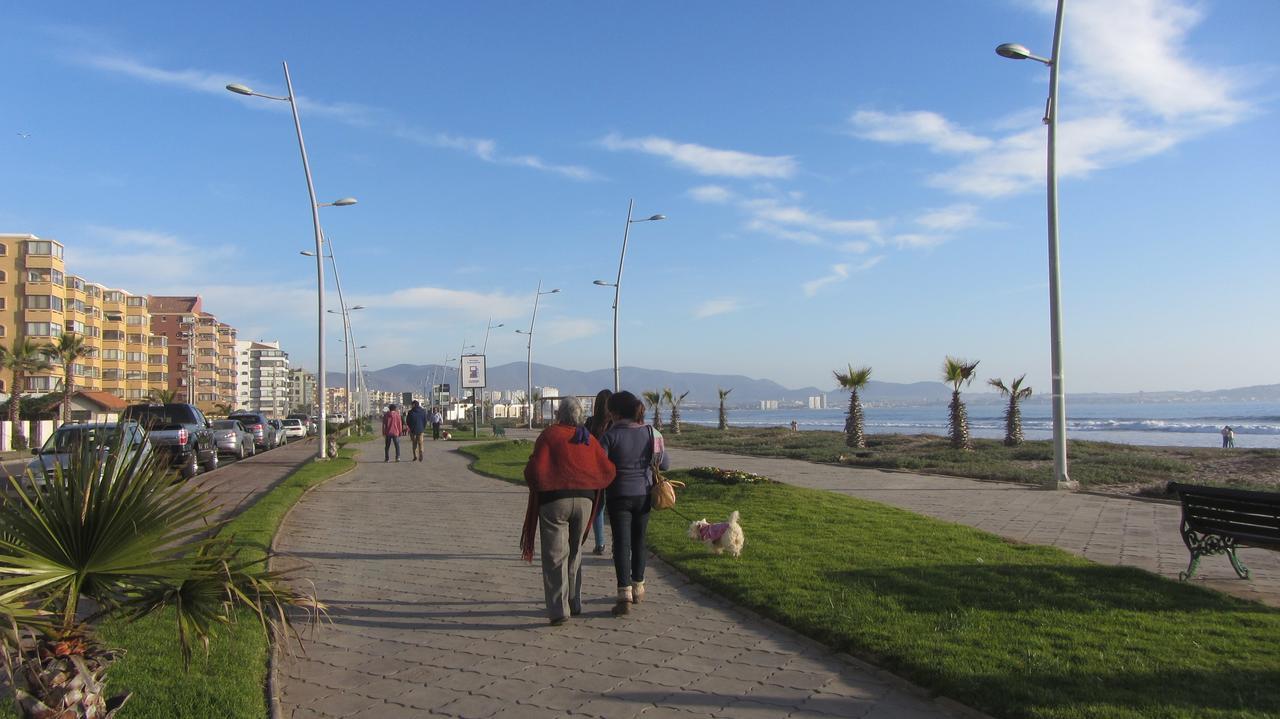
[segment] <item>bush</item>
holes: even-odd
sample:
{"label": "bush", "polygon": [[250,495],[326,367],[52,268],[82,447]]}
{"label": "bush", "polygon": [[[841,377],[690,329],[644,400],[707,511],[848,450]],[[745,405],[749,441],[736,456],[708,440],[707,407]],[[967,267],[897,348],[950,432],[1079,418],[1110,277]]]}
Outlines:
{"label": "bush", "polygon": [[774,481],[761,475],[738,470],[730,470],[714,467],[705,466],[689,469],[688,473],[692,476],[726,485],[741,484],[753,484],[774,483]]}

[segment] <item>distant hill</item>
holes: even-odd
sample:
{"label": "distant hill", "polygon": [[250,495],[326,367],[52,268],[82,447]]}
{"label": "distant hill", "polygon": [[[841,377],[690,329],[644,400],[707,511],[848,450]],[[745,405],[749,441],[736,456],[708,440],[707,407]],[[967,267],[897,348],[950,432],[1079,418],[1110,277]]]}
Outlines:
{"label": "distant hill", "polygon": [[[829,407],[842,407],[848,394],[833,387],[826,388],[808,387],[789,389],[771,380],[735,375],[677,372],[623,366],[621,373],[624,386],[635,391],[671,387],[676,393],[689,392],[688,404],[717,404],[717,388],[733,388],[730,398],[732,406],[753,406],[764,400],[805,403],[810,396],[826,394]],[[1070,395],[1070,401],[1074,403],[1123,402],[1280,402],[1280,383],[1222,390],[1121,393],[1079,393]],[[366,373],[370,387],[379,390],[421,392],[431,379],[457,386],[457,370],[437,365],[397,365]],[[872,380],[862,394],[865,404],[931,404],[948,402],[950,387],[939,380],[905,383],[884,382]],[[533,368],[534,386],[553,386],[563,394],[590,395],[612,386],[612,368],[589,371],[570,370],[534,363]],[[489,390],[522,389],[526,386],[526,365],[520,361],[488,368]],[[965,391],[967,401],[978,403],[999,402],[998,395],[975,387]],[[331,386],[341,386],[345,381],[341,373],[329,372],[328,381]],[[1049,401],[1047,388],[1038,388],[1031,401]]]}

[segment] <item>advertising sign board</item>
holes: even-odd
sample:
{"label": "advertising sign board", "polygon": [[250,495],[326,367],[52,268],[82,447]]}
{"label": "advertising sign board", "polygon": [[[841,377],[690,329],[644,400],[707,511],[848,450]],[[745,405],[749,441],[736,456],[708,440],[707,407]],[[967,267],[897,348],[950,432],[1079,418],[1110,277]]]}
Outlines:
{"label": "advertising sign board", "polygon": [[482,388],[486,386],[485,372],[486,368],[484,355],[463,355],[461,359],[462,377],[462,388],[468,389]]}

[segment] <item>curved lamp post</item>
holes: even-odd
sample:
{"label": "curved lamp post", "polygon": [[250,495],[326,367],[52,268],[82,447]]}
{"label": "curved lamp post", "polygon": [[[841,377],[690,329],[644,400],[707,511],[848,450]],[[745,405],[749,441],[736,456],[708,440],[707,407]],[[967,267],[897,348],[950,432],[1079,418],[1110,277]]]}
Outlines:
{"label": "curved lamp post", "polygon": [[1063,385],[1059,260],[1056,159],[1056,144],[1058,89],[1058,75],[1065,0],[1058,0],[1051,56],[1047,58],[1034,55],[1023,45],[1012,43],[1000,44],[995,52],[1002,57],[1018,60],[1030,59],[1046,65],[1050,69],[1049,92],[1043,121],[1047,127],[1047,207],[1052,397],[1052,427],[1054,455],[1054,477],[1052,489],[1078,489],[1078,483],[1070,479],[1068,473],[1066,432],[1065,391]]}
{"label": "curved lamp post", "polygon": [[[482,347],[481,355],[487,357],[487,346],[490,330],[503,327],[504,323],[492,324],[492,318],[490,318],[486,329],[485,338]],[[486,401],[482,399],[481,406],[481,411],[484,415],[486,411],[485,407]],[[487,421],[487,416],[481,416],[479,421]]]}
{"label": "curved lamp post", "polygon": [[316,197],[300,122],[296,100],[287,63],[283,62],[283,68],[288,94],[282,97],[258,93],[241,84],[235,83],[226,85],[227,90],[240,95],[258,97],[270,100],[288,102],[292,113],[309,196],[314,231],[317,280],[317,359],[318,363],[317,382],[318,433],[317,458],[322,460],[327,458],[327,422],[325,408],[326,394],[324,324],[323,236],[319,216],[319,208],[323,206],[347,206],[357,204],[354,198],[343,198],[330,203],[318,203]]}
{"label": "curved lamp post", "polygon": [[601,280],[596,280],[592,283],[598,286],[612,287],[616,290],[613,305],[613,358],[614,380],[614,392],[618,392],[620,388],[619,342],[618,336],[619,332],[618,319],[621,281],[631,223],[667,220],[666,215],[658,214],[642,219],[633,220],[632,216],[634,205],[634,199],[630,199],[619,263],[615,282],[611,283]]}
{"label": "curved lamp post", "polygon": [[528,331],[517,329],[517,333],[527,335],[527,391],[525,399],[529,404],[529,411],[527,419],[527,425],[529,429],[533,428],[532,378],[531,351],[534,328],[540,296],[561,292],[558,288],[545,291],[541,291],[541,281],[539,281],[532,313],[530,326]]}

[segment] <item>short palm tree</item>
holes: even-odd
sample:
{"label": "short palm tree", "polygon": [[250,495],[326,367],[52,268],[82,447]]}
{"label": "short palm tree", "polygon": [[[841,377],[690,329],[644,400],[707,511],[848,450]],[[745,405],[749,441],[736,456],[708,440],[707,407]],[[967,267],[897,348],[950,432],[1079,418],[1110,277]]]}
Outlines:
{"label": "short palm tree", "polygon": [[1032,395],[1032,387],[1021,387],[1025,378],[1025,374],[1012,381],[1007,387],[1000,378],[989,379],[988,384],[996,389],[1001,395],[1009,398],[1009,404],[1005,414],[1006,431],[1004,441],[1005,446],[1017,446],[1023,444],[1023,435],[1020,408],[1020,402]]}
{"label": "short palm tree", "polygon": [[97,350],[86,344],[85,336],[69,333],[62,333],[56,342],[47,344],[41,350],[48,360],[62,365],[63,371],[63,395],[60,416],[63,423],[69,422],[71,417],[71,398],[75,388],[74,364],[81,359],[92,356]]}
{"label": "short palm tree", "polygon": [[835,371],[834,375],[840,387],[850,391],[850,401],[845,424],[846,445],[855,448],[865,448],[864,417],[859,395],[859,391],[865,387],[869,381],[872,370],[867,366],[855,369],[849,364],[846,372]]}
{"label": "short palm tree", "polygon": [[728,429],[725,401],[728,395],[732,392],[732,388],[728,389],[718,388],[719,405],[718,424],[718,429],[723,430]]}
{"label": "short palm tree", "polygon": [[153,402],[160,404],[170,404],[176,402],[178,397],[178,390],[168,389],[162,390],[152,390],[149,397]]}
{"label": "short palm tree", "polygon": [[645,391],[642,394],[644,400],[649,406],[652,413],[652,426],[657,429],[661,429],[662,425],[661,408],[662,410],[663,394],[659,391]]}
{"label": "short palm tree", "polygon": [[103,646],[92,631],[93,624],[110,617],[133,620],[167,607],[176,609],[175,638],[188,661],[193,645],[207,646],[214,626],[229,624],[238,610],[246,607],[258,617],[265,631],[291,628],[289,607],[322,610],[318,602],[285,586],[280,573],[267,569],[268,555],[210,532],[214,509],[207,495],[187,484],[174,482],[173,471],[158,453],[138,452],[120,431],[104,453],[90,441],[72,452],[71,464],[39,485],[9,477],[13,499],[0,504],[0,611],[7,668],[19,717],[111,717],[128,696],[106,697],[103,679],[118,653]]}
{"label": "short palm tree", "polygon": [[663,400],[671,407],[671,426],[674,434],[680,434],[681,430],[680,405],[690,392],[688,391],[676,396],[670,387],[663,389]]}
{"label": "short palm tree", "polygon": [[213,405],[213,414],[224,417],[229,415],[234,411],[234,407],[231,403],[220,402]]}
{"label": "short palm tree", "polygon": [[969,361],[948,356],[945,361],[943,371],[944,381],[952,385],[953,392],[950,406],[948,427],[953,448],[967,450],[973,449],[969,431],[966,408],[960,397],[961,386],[971,383],[980,361]]}
{"label": "short palm tree", "polygon": [[29,374],[51,370],[52,365],[40,347],[28,339],[24,338],[14,342],[13,346],[9,348],[0,347],[0,366],[11,371],[12,376],[11,380],[8,418],[11,425],[11,449],[26,449],[27,441],[20,424],[21,413],[20,409],[22,396],[25,391],[26,378]]}
{"label": "short palm tree", "polygon": [[543,411],[542,407],[543,401],[543,392],[539,389],[533,389],[530,395],[532,420],[535,425],[541,425]]}

